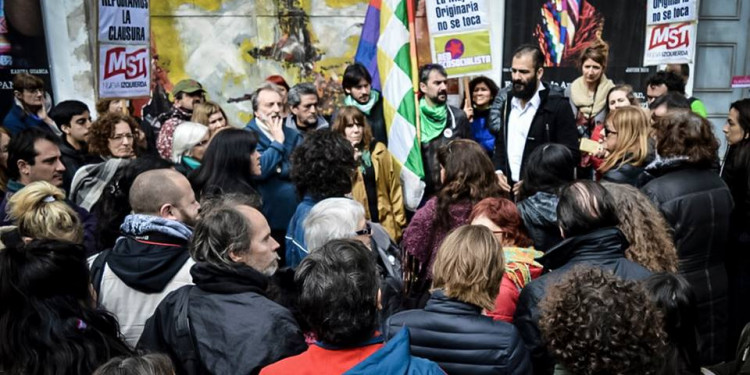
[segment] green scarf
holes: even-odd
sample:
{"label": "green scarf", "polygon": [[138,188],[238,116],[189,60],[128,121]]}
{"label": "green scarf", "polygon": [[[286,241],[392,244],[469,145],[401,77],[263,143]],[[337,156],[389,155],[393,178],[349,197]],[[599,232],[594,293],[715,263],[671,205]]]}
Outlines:
{"label": "green scarf", "polygon": [[359,167],[358,168],[362,175],[366,175],[366,169],[372,166],[372,158],[371,153],[368,149],[364,149],[361,151],[360,162]]}
{"label": "green scarf", "polygon": [[344,104],[348,106],[353,106],[359,109],[363,113],[367,116],[369,116],[371,111],[374,106],[378,101],[381,95],[375,90],[371,90],[370,96],[370,100],[365,104],[361,104],[354,99],[351,95],[347,95],[344,99]]}
{"label": "green scarf", "polygon": [[192,170],[194,170],[198,168],[201,164],[199,161],[191,157],[187,156],[183,156],[182,161]]}
{"label": "green scarf", "polygon": [[444,104],[432,107],[427,103],[425,98],[421,98],[419,103],[421,124],[421,142],[425,143],[429,142],[439,136],[444,129],[446,124],[447,114],[447,105]]}

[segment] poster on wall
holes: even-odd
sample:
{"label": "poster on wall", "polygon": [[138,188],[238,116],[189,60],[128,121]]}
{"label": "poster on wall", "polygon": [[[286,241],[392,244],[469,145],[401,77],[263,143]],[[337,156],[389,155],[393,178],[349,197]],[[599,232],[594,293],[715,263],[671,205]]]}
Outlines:
{"label": "poster on wall", "polygon": [[28,73],[40,77],[45,83],[46,98],[47,108],[53,103],[50,71],[44,25],[42,20],[41,5],[39,0],[31,0],[7,2],[0,0],[0,16],[0,120],[4,118],[13,103],[14,98],[12,83],[13,76],[20,73]]}
{"label": "poster on wall", "polygon": [[459,2],[448,0],[427,0],[425,3],[429,29],[432,60],[445,67],[450,78],[486,73],[492,70],[491,46],[490,39],[488,2],[484,0],[467,0]]}
{"label": "poster on wall", "polygon": [[645,0],[618,1],[604,0],[564,0],[560,1],[528,0],[506,0],[504,40],[502,87],[510,84],[511,78],[510,73],[513,51],[522,44],[535,44],[545,53],[545,64],[543,80],[566,87],[582,74],[578,66],[581,52],[592,43],[602,39],[610,45],[606,74],[613,82],[630,84],[635,90],[635,95],[643,102],[645,98],[644,87],[648,78],[656,69],[643,66],[644,44],[646,27]]}
{"label": "poster on wall", "polygon": [[150,32],[149,4],[148,0],[114,1],[116,0],[100,0],[99,9],[99,31],[98,38],[99,42],[104,43],[135,44],[148,44]]}
{"label": "poster on wall", "polygon": [[697,0],[648,0],[647,9],[647,21],[649,25],[665,23],[674,23],[696,21],[698,17],[697,10]]}
{"label": "poster on wall", "polygon": [[148,0],[99,0],[98,5],[98,34],[97,38],[98,86],[97,94],[99,98],[129,98],[148,97],[150,93],[151,62],[150,57],[150,9]]}
{"label": "poster on wall", "polygon": [[148,96],[150,89],[150,59],[149,48],[145,46],[100,45],[99,50],[99,96],[105,98],[122,98]]}
{"label": "poster on wall", "polygon": [[693,22],[686,22],[682,23],[675,23],[651,25],[647,27],[644,57],[644,65],[655,65],[673,63],[692,63],[694,58],[696,39],[697,41],[697,23]]}

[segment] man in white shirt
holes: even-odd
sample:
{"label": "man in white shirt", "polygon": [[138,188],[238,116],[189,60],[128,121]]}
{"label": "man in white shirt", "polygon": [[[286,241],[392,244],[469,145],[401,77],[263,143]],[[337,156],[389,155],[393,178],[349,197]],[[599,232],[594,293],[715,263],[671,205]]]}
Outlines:
{"label": "man in white shirt", "polygon": [[578,135],[573,114],[568,99],[564,97],[564,90],[557,85],[542,83],[544,55],[538,47],[533,45],[523,45],[514,52],[511,67],[512,85],[505,87],[496,97],[490,109],[490,128],[496,135],[495,150],[493,161],[498,172],[501,186],[508,191],[518,192],[525,168],[525,162],[531,152],[537,147],[545,143],[560,143],[570,148],[578,156]]}

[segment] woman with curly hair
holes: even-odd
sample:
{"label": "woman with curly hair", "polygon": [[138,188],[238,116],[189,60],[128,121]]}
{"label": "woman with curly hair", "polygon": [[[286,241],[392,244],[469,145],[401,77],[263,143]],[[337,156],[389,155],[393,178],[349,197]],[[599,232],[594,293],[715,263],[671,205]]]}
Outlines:
{"label": "woman with curly hair", "polygon": [[355,150],[355,158],[359,164],[352,192],[353,197],[365,208],[366,219],[382,225],[393,240],[399,241],[406,222],[400,174],[401,167],[388,150],[385,144],[376,141],[373,137],[372,130],[364,114],[354,106],[345,106],[339,110],[331,128],[332,130],[341,134],[351,143]]}
{"label": "woman with curly hair", "polygon": [[89,130],[88,149],[90,154],[101,158],[104,162],[83,166],[77,171],[72,180],[69,199],[83,208],[90,211],[101,195],[103,189],[111,180],[118,169],[136,156],[134,141],[138,133],[138,125],[134,117],[121,113],[111,112],[103,115],[93,122]]}
{"label": "woman with curly hair", "polygon": [[69,243],[45,240],[32,242],[21,248],[10,247],[0,251],[0,316],[0,372],[11,374],[45,375],[52,374],[65,375],[90,374],[99,366],[113,357],[134,354],[121,338],[116,318],[107,312],[96,308],[95,300],[91,293],[88,268],[83,247]]}
{"label": "woman with curly hair", "polygon": [[601,141],[608,153],[598,171],[603,174],[602,179],[606,181],[628,184],[635,186],[644,168],[653,158],[649,151],[649,119],[644,111],[637,107],[629,106],[616,109],[608,115],[603,129],[604,137]]}
{"label": "woman with curly hair", "polygon": [[630,244],[625,251],[625,257],[653,272],[677,272],[678,266],[678,259],[676,249],[670,233],[671,229],[662,214],[644,194],[634,187],[629,185],[605,182],[601,184],[612,196],[618,209],[616,213],[620,221],[618,227],[623,233]]}
{"label": "woman with curly hair", "polygon": [[471,133],[472,139],[479,143],[483,147],[490,157],[493,156],[495,144],[495,136],[490,129],[490,124],[489,117],[490,107],[494,101],[499,91],[497,84],[491,78],[484,76],[479,76],[472,79],[469,83],[469,89],[464,100],[464,107],[463,109],[471,123]]}
{"label": "woman with curly hair", "polygon": [[504,198],[485,198],[473,207],[469,221],[473,225],[483,225],[490,229],[502,246],[505,260],[505,274],[499,287],[499,291],[493,309],[487,311],[487,315],[496,320],[501,320],[512,323],[513,317],[520,292],[525,285],[542,274],[543,266],[535,260],[545,254],[534,249],[533,243],[526,233],[518,208],[512,201]]}
{"label": "woman with curly hair", "polygon": [[637,375],[660,374],[667,349],[667,336],[662,327],[662,316],[645,291],[638,283],[621,279],[606,270],[586,267],[578,267],[564,275],[560,281],[550,286],[545,296],[539,304],[541,311],[539,325],[545,342],[557,361],[554,374],[596,375],[600,374]]}
{"label": "woman with curly hair", "polygon": [[713,168],[717,159],[718,142],[713,133],[710,122],[688,110],[668,112],[655,126],[654,133],[658,158],[646,168],[645,177],[652,179],[643,186],[642,190],[655,204],[663,214],[674,231],[673,235],[679,260],[679,271],[694,288],[699,309],[699,349],[702,365],[721,362],[725,358],[728,299],[725,258],[730,232],[730,217],[734,201],[729,189]]}
{"label": "woman with curly hair", "polygon": [[307,254],[308,250],[304,238],[304,229],[303,222],[314,205],[324,199],[335,197],[344,197],[352,192],[352,183],[356,172],[357,164],[354,158],[354,148],[342,135],[329,129],[321,129],[307,133],[301,145],[297,146],[291,156],[291,178],[297,189],[297,193],[302,199],[289,223],[285,238],[286,242],[285,259],[286,267],[296,267]]}
{"label": "woman with curly hair", "polygon": [[231,127],[225,112],[216,102],[207,101],[204,103],[196,104],[190,121],[208,126],[209,131],[209,138],[214,136],[219,130]]}
{"label": "woman with curly hair", "polygon": [[392,315],[385,323],[384,334],[387,341],[404,327],[409,329],[412,355],[436,361],[447,374],[529,374],[531,370],[528,352],[516,328],[511,324],[482,315],[482,311],[492,309],[498,293],[498,286],[505,273],[502,247],[490,229],[482,225],[465,225],[455,229],[445,237],[435,257],[432,273],[433,277],[432,294],[423,310],[409,310]]}
{"label": "woman with curly hair", "polygon": [[470,140],[454,140],[440,148],[436,154],[440,168],[440,178],[442,187],[435,197],[430,198],[416,213],[404,233],[402,244],[406,254],[405,271],[405,288],[408,292],[408,307],[421,308],[426,302],[432,277],[431,270],[440,243],[449,231],[468,222],[473,205],[485,198],[502,196],[503,192],[499,186],[492,162],[480,145]]}

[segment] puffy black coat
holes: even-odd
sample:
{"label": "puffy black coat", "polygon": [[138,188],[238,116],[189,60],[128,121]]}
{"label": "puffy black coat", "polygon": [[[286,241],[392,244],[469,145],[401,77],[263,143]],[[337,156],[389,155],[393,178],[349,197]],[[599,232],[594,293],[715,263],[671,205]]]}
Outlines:
{"label": "puffy black coat", "polygon": [[[533,150],[544,143],[558,143],[567,147],[572,151],[575,160],[579,159],[579,136],[570,104],[569,99],[564,96],[564,90],[558,86],[542,83],[546,89],[540,92],[540,109],[536,111],[527,135],[521,165],[520,176],[523,176],[526,161]],[[511,109],[512,94],[509,87],[500,91],[491,105],[490,114],[490,130],[496,135],[495,148],[493,160],[496,170],[501,170],[510,179],[511,174],[507,151],[508,126],[507,122]]]}
{"label": "puffy black coat", "polygon": [[518,329],[530,353],[535,374],[552,374],[554,369],[554,362],[543,343],[538,324],[540,313],[538,306],[545,294],[547,286],[556,282],[567,272],[579,265],[583,265],[611,271],[617,276],[626,280],[639,280],[644,279],[650,275],[649,271],[641,266],[626,259],[624,253],[629,244],[620,230],[616,228],[604,228],[586,235],[568,238],[550,250],[539,260],[543,265],[545,270],[553,271],[532,281],[524,287],[519,297],[513,323]]}
{"label": "puffy black coat", "polygon": [[695,292],[698,308],[699,351],[701,356],[701,366],[724,361],[726,351],[727,299],[727,283],[725,259],[733,201],[730,190],[717,174],[710,169],[710,165],[701,166],[688,163],[684,160],[672,159],[653,164],[646,168],[649,177],[654,178],[643,186],[642,190],[658,207],[674,231],[673,236],[679,257],[679,272],[688,280]]}
{"label": "puffy black coat", "polygon": [[639,177],[644,171],[644,167],[635,165],[628,163],[624,163],[618,167],[609,170],[603,174],[602,179],[609,182],[625,184],[637,186]]}
{"label": "puffy black coat", "polygon": [[251,268],[243,265],[236,265],[229,268],[220,268],[203,263],[198,263],[190,270],[196,285],[183,287],[168,295],[159,306],[154,314],[147,322],[137,348],[168,354],[175,366],[177,374],[227,374],[256,374],[265,366],[287,357],[301,353],[308,349],[299,327],[289,310],[264,297],[268,284],[268,278]]}
{"label": "puffy black coat", "polygon": [[437,155],[439,148],[455,139],[470,139],[471,135],[471,126],[465,113],[461,109],[449,105],[448,110],[445,127],[442,133],[428,143],[422,143],[421,148],[425,175],[424,180],[426,185],[423,200],[424,203],[439,190],[441,186],[440,179],[440,167],[438,162]]}
{"label": "puffy black coat", "polygon": [[433,293],[424,310],[411,310],[398,313],[388,319],[384,328],[385,338],[389,339],[398,333],[404,326],[408,327],[411,337],[411,353],[415,356],[429,359],[436,362],[449,374],[531,374],[531,368],[528,354],[517,330],[511,324],[500,321],[494,321],[490,318],[481,314],[481,308],[445,296],[439,289]]}

